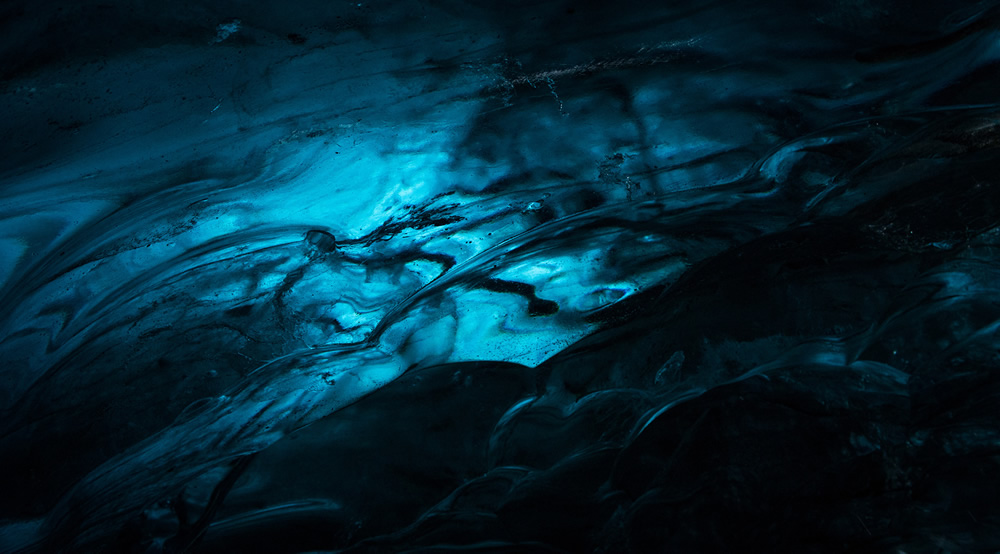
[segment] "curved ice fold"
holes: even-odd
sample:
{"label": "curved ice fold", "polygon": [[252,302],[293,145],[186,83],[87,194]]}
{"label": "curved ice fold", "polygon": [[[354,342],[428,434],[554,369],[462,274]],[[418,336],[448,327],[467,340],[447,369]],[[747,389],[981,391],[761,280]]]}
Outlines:
{"label": "curved ice fold", "polygon": [[2,20],[0,218],[0,551],[443,551],[636,552],[742,550],[997,550],[997,374],[1000,313],[997,6],[899,5],[884,1],[757,5],[533,2],[529,5],[423,2],[216,6],[198,10],[13,0]]}

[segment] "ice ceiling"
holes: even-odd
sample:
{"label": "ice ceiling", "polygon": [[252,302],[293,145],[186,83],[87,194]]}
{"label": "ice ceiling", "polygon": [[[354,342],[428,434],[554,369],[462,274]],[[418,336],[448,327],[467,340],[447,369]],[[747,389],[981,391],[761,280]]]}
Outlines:
{"label": "ice ceiling", "polygon": [[950,552],[1000,550],[1000,171],[1000,9],[995,2],[672,2],[190,2],[13,0],[0,5],[0,519],[0,552],[683,552],[736,550]]}

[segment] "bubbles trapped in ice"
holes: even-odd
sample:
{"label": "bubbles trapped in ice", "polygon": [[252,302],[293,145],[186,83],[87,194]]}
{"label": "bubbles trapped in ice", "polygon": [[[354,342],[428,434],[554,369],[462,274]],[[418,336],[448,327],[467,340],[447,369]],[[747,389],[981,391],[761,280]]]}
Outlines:
{"label": "bubbles trapped in ice", "polygon": [[337,252],[337,241],[333,234],[329,232],[321,230],[311,230],[306,233],[305,241],[308,243],[310,252],[318,256],[323,256]]}

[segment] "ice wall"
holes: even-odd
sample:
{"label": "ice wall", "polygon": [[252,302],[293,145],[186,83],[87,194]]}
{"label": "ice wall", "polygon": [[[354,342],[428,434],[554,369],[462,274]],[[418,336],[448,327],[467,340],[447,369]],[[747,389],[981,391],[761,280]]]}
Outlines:
{"label": "ice wall", "polygon": [[551,2],[33,3],[16,0],[0,10],[0,311],[0,551],[267,552],[334,551],[649,552],[765,549],[936,552],[998,549],[1000,246],[998,189],[1000,13],[994,3],[916,5],[899,2],[725,3]]}

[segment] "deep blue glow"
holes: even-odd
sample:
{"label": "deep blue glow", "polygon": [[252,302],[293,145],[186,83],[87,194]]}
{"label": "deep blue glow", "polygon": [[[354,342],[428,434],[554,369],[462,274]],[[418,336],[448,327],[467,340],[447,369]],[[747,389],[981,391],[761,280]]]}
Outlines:
{"label": "deep blue glow", "polygon": [[1000,257],[998,12],[994,3],[916,6],[889,1],[733,4],[356,2],[153,7],[16,0],[4,22],[0,187],[0,482],[0,551],[268,552],[349,551],[636,552],[746,550],[980,551],[1000,548],[999,481]]}

